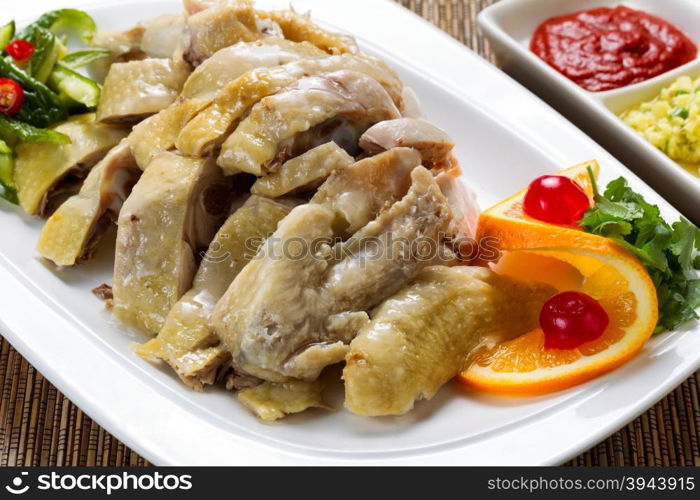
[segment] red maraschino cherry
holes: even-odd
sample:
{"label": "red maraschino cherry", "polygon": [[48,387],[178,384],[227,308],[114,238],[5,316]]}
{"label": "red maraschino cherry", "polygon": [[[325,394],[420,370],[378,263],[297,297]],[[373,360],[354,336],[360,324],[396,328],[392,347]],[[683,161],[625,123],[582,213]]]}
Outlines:
{"label": "red maraschino cherry", "polygon": [[553,175],[547,175],[538,178],[531,183],[525,196],[523,206],[524,212],[529,216],[544,222],[560,225],[576,226],[590,206],[590,201],[588,196],[578,184],[568,177]]}
{"label": "red maraschino cherry", "polygon": [[540,313],[540,325],[544,333],[544,345],[546,349],[575,349],[583,344],[597,339],[601,337],[609,325],[609,316],[597,300],[583,293],[572,291],[567,291],[554,296],[545,303]]}

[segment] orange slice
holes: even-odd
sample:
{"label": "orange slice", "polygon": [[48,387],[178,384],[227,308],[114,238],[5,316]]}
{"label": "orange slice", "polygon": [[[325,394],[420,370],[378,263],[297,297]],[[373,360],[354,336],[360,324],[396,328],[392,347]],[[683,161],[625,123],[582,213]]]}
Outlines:
{"label": "orange slice", "polygon": [[[490,392],[513,394],[541,394],[571,387],[614,369],[632,358],[652,335],[658,319],[656,289],[643,265],[628,251],[611,240],[570,227],[555,226],[528,217],[521,208],[526,189],[483,213],[479,220],[477,239],[481,244],[482,251],[476,263],[491,266],[496,272],[551,284],[560,291],[579,290],[599,300],[610,317],[610,325],[601,338],[572,350],[544,349],[544,333],[537,329],[494,347],[482,349],[476,356],[472,365],[457,378],[466,385]],[[590,196],[592,188],[586,168],[591,167],[597,176],[599,168],[597,162],[587,162],[558,173],[576,180]]]}

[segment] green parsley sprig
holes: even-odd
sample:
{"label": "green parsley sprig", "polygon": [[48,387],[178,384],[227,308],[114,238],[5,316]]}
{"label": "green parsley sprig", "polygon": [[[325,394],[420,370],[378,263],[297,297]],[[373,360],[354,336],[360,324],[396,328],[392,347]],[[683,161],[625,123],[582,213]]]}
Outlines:
{"label": "green parsley sprig", "polygon": [[636,255],[649,272],[656,287],[659,306],[659,319],[655,333],[672,330],[686,322],[699,317],[696,310],[700,305],[700,280],[688,278],[693,269],[700,269],[700,258],[697,252],[700,248],[700,231],[693,223],[682,217],[670,226],[662,217],[658,207],[647,202],[642,195],[633,191],[623,177],[610,182],[601,196],[593,172],[588,168],[593,186],[595,205],[587,211],[580,224],[588,232],[612,239]]}

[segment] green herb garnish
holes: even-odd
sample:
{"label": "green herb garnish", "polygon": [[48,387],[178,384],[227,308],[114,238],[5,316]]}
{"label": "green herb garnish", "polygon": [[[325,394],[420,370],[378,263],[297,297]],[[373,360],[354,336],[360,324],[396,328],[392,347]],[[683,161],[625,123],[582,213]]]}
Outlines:
{"label": "green herb garnish", "polygon": [[671,112],[671,116],[674,117],[678,117],[684,120],[688,119],[689,115],[689,109],[677,108]]}
{"label": "green herb garnish", "polygon": [[610,182],[603,195],[599,192],[593,173],[588,169],[594,189],[595,206],[587,211],[580,225],[588,232],[612,239],[636,255],[649,272],[656,287],[659,306],[659,319],[655,333],[672,330],[684,323],[699,317],[696,310],[700,305],[700,280],[689,279],[689,275],[700,263],[697,252],[700,248],[700,230],[684,217],[670,226],[662,217],[658,207],[645,201],[643,196],[633,191],[623,177]]}

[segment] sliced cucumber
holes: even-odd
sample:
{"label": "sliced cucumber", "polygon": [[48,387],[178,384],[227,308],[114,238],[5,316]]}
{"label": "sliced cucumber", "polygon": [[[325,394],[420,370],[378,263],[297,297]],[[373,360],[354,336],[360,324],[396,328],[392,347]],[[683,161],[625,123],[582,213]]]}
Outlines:
{"label": "sliced cucumber", "polygon": [[13,152],[5,142],[0,140],[0,197],[5,199],[17,205],[18,201],[16,187],[13,177],[14,173],[14,163]]}
{"label": "sliced cucumber", "polygon": [[74,52],[67,55],[61,59],[61,63],[73,70],[80,68],[100,59],[111,56],[112,54],[111,50],[101,49],[91,49]]}
{"label": "sliced cucumber", "polygon": [[0,28],[0,50],[4,49],[9,43],[13,39],[15,31],[15,24],[14,20],[8,23]]}
{"label": "sliced cucumber", "polygon": [[28,40],[36,46],[35,50],[30,61],[29,70],[30,74],[43,83],[47,81],[61,52],[61,43],[54,34],[45,29],[38,28],[33,31],[32,37]]}
{"label": "sliced cucumber", "polygon": [[48,83],[49,87],[55,91],[70,104],[72,103],[84,106],[90,109],[96,108],[99,102],[101,90],[100,85],[88,78],[72,70],[60,62],[55,65],[54,69],[49,78]]}

